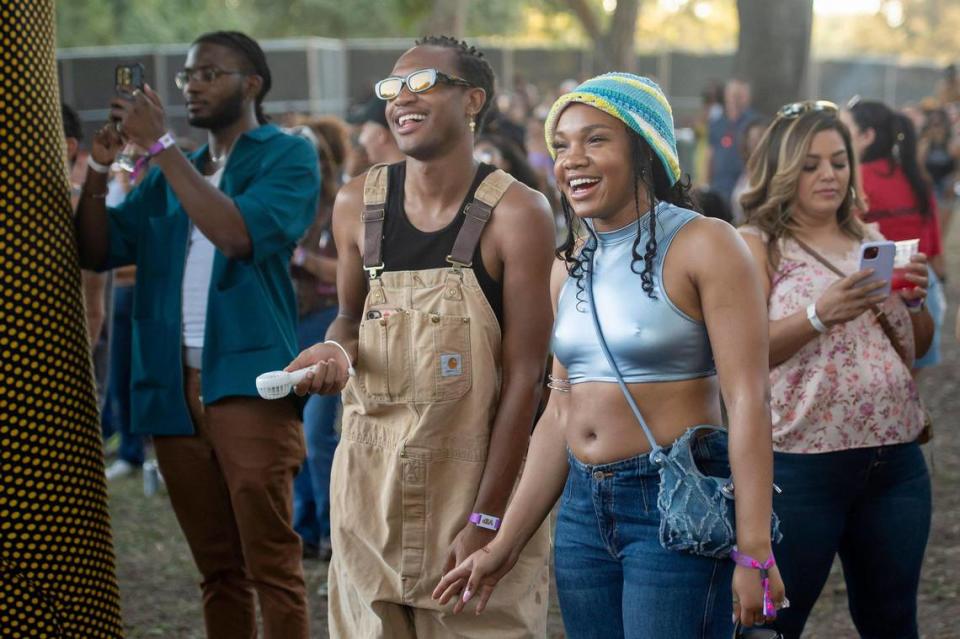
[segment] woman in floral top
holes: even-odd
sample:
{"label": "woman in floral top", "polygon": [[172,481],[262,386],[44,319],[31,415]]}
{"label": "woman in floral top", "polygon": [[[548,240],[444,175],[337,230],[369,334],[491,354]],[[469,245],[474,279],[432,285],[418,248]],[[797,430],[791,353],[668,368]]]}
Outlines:
{"label": "woman in floral top", "polygon": [[853,621],[862,637],[917,637],[916,596],[931,514],[929,476],[916,440],[923,427],[923,410],[909,370],[914,358],[928,349],[932,335],[932,319],[921,303],[926,294],[926,257],[918,254],[908,277],[916,287],[891,296],[877,294],[883,283],[863,284],[870,272],[859,272],[859,244],[883,238],[877,230],[860,222],[852,210],[857,206],[856,167],[849,134],[831,103],[807,102],[784,106],[750,161],[750,187],[741,200],[749,222],[741,231],[764,278],[770,318],[771,401],[776,481],[783,491],[774,502],[785,535],[776,552],[792,605],[776,621],[785,637],[799,637],[838,553],[843,564]]}

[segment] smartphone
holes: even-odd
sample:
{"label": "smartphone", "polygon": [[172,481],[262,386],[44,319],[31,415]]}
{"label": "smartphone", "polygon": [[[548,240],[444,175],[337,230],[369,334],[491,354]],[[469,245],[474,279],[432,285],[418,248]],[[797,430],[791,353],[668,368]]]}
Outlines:
{"label": "smartphone", "polygon": [[133,64],[119,65],[115,69],[115,90],[117,95],[122,98],[129,100],[133,98],[133,94],[135,90],[143,90],[145,83],[145,73],[143,65],[138,62]]}
{"label": "smartphone", "polygon": [[875,241],[863,243],[860,248],[860,270],[874,269],[875,273],[860,283],[860,287],[875,282],[883,281],[886,283],[885,287],[874,292],[875,295],[890,295],[896,249],[894,241]]}

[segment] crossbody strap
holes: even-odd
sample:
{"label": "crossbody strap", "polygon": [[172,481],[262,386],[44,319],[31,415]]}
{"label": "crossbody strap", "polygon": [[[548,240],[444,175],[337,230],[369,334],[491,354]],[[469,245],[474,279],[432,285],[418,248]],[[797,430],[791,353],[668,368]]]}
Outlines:
{"label": "crossbody strap", "polygon": [[586,292],[596,334],[602,351],[607,362],[614,374],[622,392],[651,446],[650,458],[655,459],[654,454],[661,451],[661,447],[657,444],[649,427],[645,421],[636,402],[628,388],[612,354],[609,349],[603,334],[594,300],[593,287],[593,254],[591,253],[589,263],[585,273],[586,281]]}
{"label": "crossbody strap", "polygon": [[[887,317],[885,312],[876,304],[872,304],[870,307],[880,326],[886,336],[897,354],[903,361],[909,365],[908,359],[905,351],[897,336],[894,328]],[[842,279],[848,276],[818,252],[801,240],[794,237],[794,240],[800,248],[822,264],[822,265]]]}

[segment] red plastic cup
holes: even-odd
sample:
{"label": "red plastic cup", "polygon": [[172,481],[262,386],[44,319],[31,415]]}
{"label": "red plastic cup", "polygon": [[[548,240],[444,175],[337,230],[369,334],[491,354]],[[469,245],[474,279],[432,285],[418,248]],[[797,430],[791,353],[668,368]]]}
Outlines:
{"label": "red plastic cup", "polygon": [[913,282],[909,281],[906,276],[909,271],[906,267],[911,261],[912,256],[919,252],[919,239],[911,239],[896,242],[896,251],[891,280],[891,289],[893,292],[912,289],[916,286]]}

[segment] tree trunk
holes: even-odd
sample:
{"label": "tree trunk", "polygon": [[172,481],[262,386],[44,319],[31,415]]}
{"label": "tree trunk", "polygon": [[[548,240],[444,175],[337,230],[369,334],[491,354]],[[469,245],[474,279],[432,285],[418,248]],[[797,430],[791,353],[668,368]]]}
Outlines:
{"label": "tree trunk", "polygon": [[464,37],[468,5],[467,0],[434,0],[432,11],[426,22],[426,33],[436,35],[448,35],[460,39]]}
{"label": "tree trunk", "polygon": [[632,73],[636,71],[637,58],[634,46],[637,20],[639,13],[639,0],[618,0],[617,5],[605,38],[605,47],[607,51],[607,59],[612,68],[597,70],[599,71],[620,71]]}
{"label": "tree trunk", "polygon": [[572,13],[577,17],[586,34],[593,43],[593,72],[598,73],[612,71],[634,72],[636,68],[636,56],[634,47],[636,26],[639,14],[640,0],[618,0],[616,8],[606,30],[602,29],[594,9],[588,0],[564,0]]}
{"label": "tree trunk", "polygon": [[735,62],[735,75],[749,82],[753,90],[753,105],[756,110],[768,114],[774,114],[781,105],[800,99],[804,93],[804,82],[808,65],[813,16],[813,0],[737,0],[740,25],[738,49]]}

